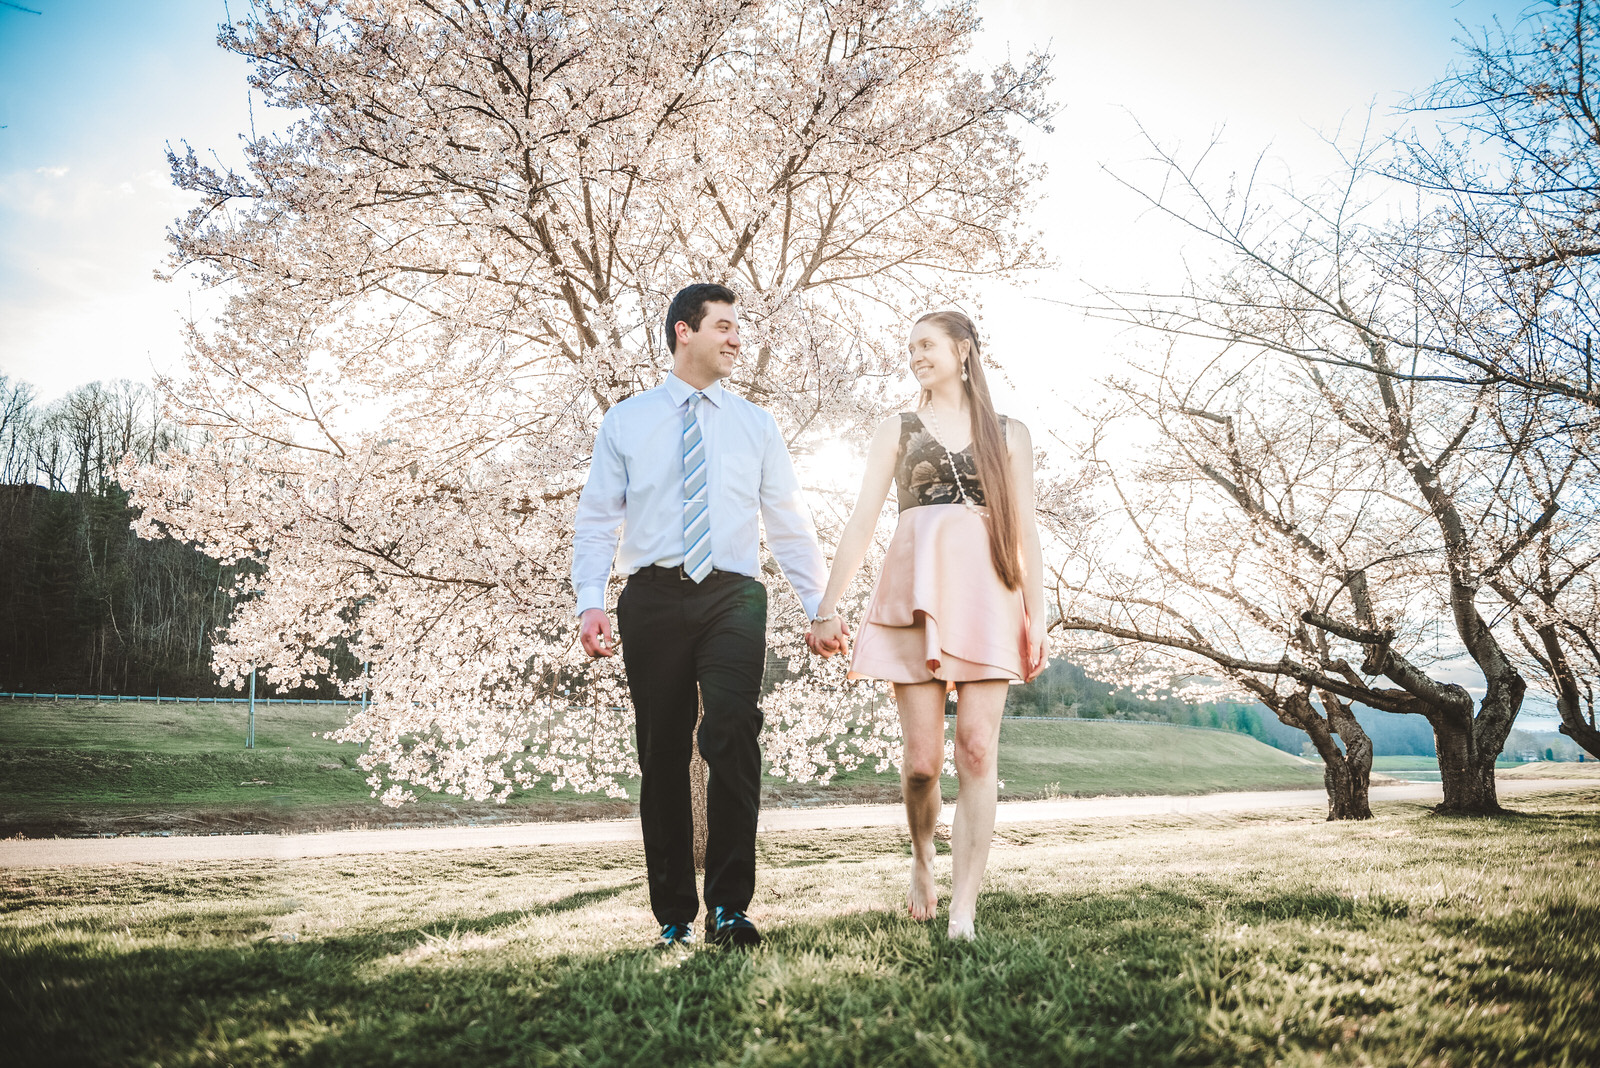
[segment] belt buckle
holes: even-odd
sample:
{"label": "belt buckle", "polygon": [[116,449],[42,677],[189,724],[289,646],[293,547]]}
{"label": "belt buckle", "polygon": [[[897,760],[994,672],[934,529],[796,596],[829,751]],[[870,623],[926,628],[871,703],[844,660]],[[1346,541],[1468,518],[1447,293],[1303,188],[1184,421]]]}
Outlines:
{"label": "belt buckle", "polygon": [[692,581],[692,577],[686,571],[682,563],[675,565],[676,577],[681,581]]}

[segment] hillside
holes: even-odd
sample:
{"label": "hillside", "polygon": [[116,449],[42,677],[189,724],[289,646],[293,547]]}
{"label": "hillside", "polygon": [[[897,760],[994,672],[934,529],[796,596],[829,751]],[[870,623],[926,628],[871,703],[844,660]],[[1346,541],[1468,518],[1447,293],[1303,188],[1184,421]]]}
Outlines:
{"label": "hillside", "polygon": [[[243,748],[247,714],[244,705],[0,701],[0,834],[89,833],[137,830],[195,831],[296,829],[401,823],[593,818],[631,815],[633,803],[534,790],[498,807],[435,795],[397,811],[372,802],[355,748],[318,737],[342,723],[342,707],[287,705],[258,706],[255,750]],[[1008,720],[1001,729],[1000,773],[1003,798],[1180,793],[1320,786],[1320,767],[1239,734],[1143,723],[1060,720]],[[866,770],[845,775],[826,786],[769,780],[766,796],[769,805],[898,801],[898,779]],[[956,783],[949,779],[944,792],[954,798]]]}

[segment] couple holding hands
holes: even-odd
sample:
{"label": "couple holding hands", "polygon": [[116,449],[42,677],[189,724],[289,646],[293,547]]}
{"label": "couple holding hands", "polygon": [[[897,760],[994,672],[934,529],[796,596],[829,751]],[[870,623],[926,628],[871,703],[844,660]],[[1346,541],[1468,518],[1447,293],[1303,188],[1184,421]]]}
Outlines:
{"label": "couple holding hands", "polygon": [[[949,937],[973,939],[976,902],[992,836],[997,796],[996,759],[1000,721],[1009,684],[1036,677],[1047,659],[1041,549],[1034,514],[1032,447],[1026,427],[993,411],[973,323],[957,311],[932,312],[915,321],[908,339],[909,368],[921,390],[917,408],[886,419],[874,434],[858,499],[828,571],[784,440],[771,413],[723,388],[741,352],[735,294],[719,284],[695,284],[675,295],[664,322],[674,368],[663,384],[611,407],[596,436],[591,469],[577,508],[572,577],[584,651],[595,658],[615,655],[605,593],[613,562],[629,575],[616,607],[641,768],[640,807],[650,898],[663,946],[689,946],[698,914],[689,779],[691,735],[703,704],[698,743],[708,767],[705,891],[708,942],[749,947],[762,940],[746,911],[753,895],[761,768],[759,699],[766,654],[767,592],[759,577],[760,531],[813,622],[805,640],[815,654],[850,656],[850,675],[891,681],[904,737],[901,778],[912,844],[908,908],[915,920],[932,920],[939,900],[933,864],[948,690],[957,691],[955,758],[960,788],[952,830],[953,889],[949,910]],[[863,561],[891,483],[899,502],[898,524],[855,640],[835,607]]]}

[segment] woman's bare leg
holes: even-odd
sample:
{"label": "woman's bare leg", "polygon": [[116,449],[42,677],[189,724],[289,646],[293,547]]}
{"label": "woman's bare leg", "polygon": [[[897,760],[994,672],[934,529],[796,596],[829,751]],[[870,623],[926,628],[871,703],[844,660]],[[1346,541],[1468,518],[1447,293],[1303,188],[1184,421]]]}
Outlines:
{"label": "woman's bare leg", "polygon": [[1009,686],[1003,679],[958,683],[955,762],[959,778],[959,789],[952,829],[953,892],[950,908],[949,933],[951,938],[972,939],[975,935],[975,909],[993,834],[997,800],[997,753],[1000,722]]}
{"label": "woman's bare leg", "polygon": [[908,906],[912,918],[921,921],[931,920],[936,915],[938,894],[933,868],[935,829],[941,807],[940,776],[944,761],[944,751],[946,686],[943,682],[895,684],[895,697],[904,743],[901,765],[901,780],[912,846],[912,854]]}

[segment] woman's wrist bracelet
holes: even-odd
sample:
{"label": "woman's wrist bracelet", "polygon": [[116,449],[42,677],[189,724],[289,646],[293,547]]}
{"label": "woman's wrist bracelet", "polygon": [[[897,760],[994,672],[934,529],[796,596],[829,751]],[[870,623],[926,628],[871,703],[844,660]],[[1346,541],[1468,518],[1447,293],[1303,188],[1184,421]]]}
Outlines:
{"label": "woman's wrist bracelet", "polygon": [[827,622],[838,618],[838,611],[812,618],[811,622],[814,624]]}

